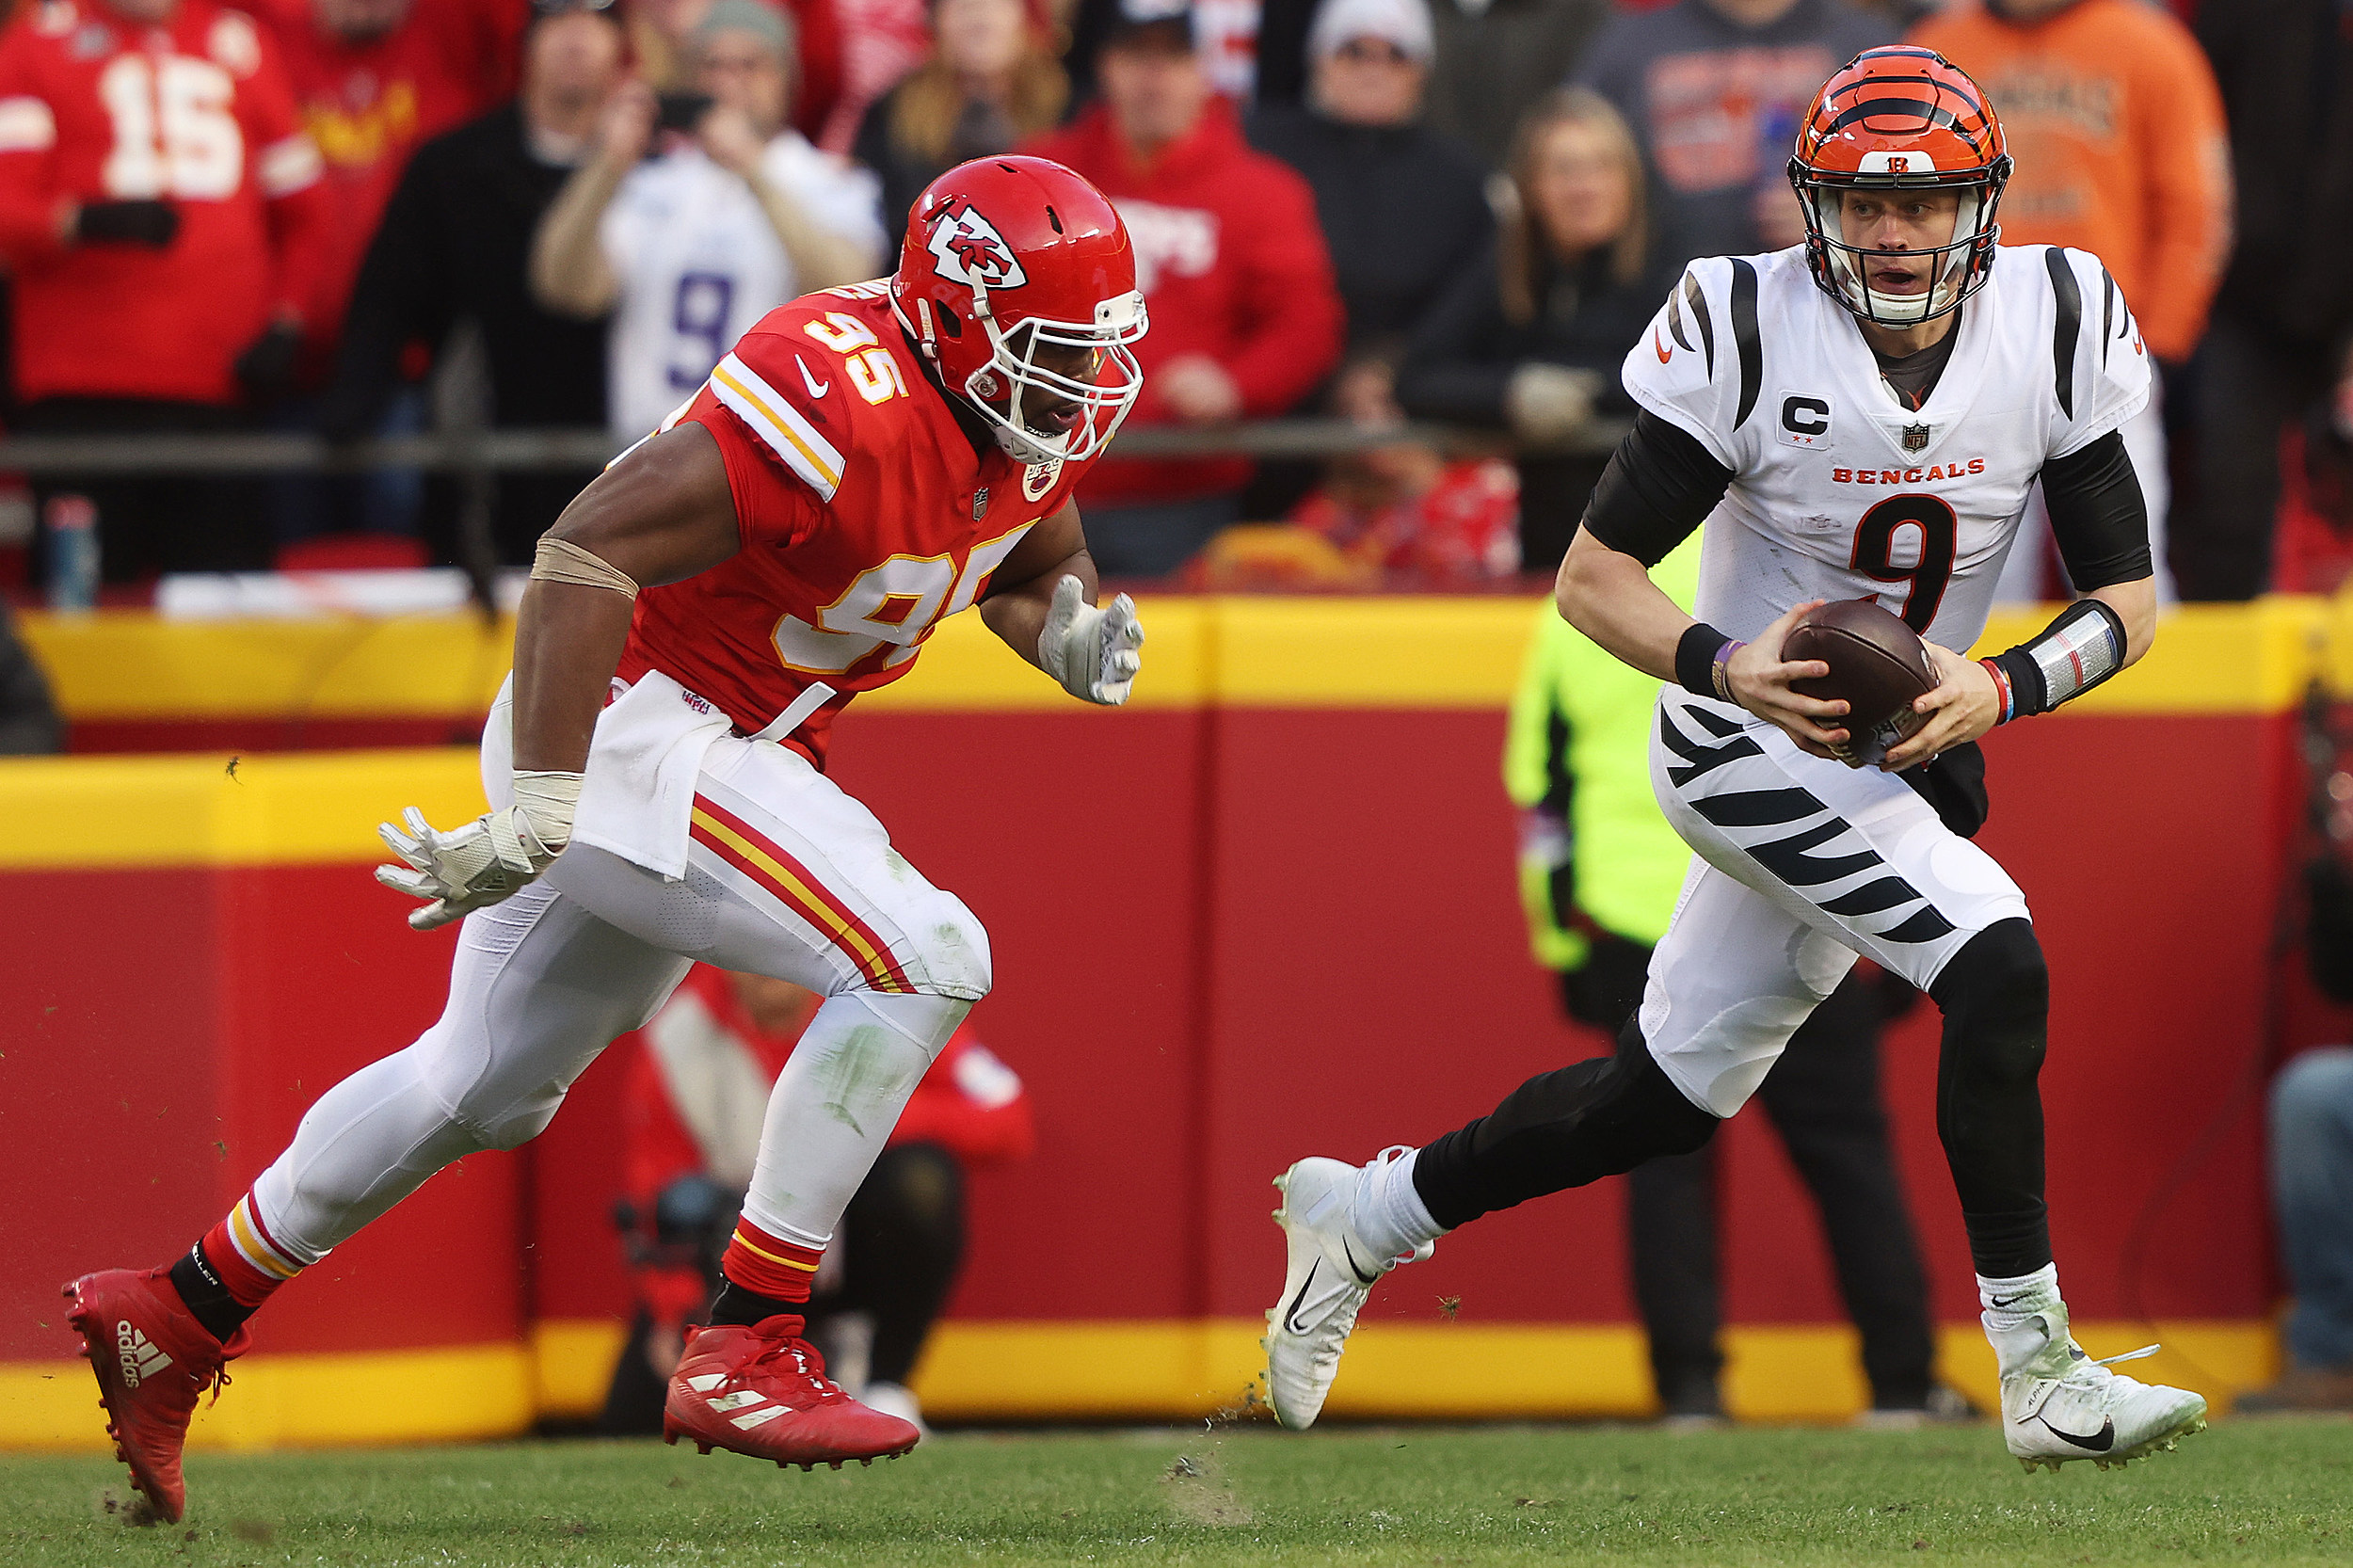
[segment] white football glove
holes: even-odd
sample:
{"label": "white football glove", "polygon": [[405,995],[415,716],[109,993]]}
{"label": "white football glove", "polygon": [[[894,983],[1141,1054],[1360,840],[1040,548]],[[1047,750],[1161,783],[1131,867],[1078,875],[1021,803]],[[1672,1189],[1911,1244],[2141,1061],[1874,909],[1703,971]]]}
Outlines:
{"label": "white football glove", "polygon": [[407,917],[413,930],[431,930],[508,898],[544,872],[568,841],[583,776],[577,773],[519,772],[514,776],[517,802],[446,833],[432,828],[415,807],[404,812],[407,832],[388,822],[378,827],[384,841],[407,865],[376,867],[375,875],[380,883],[426,903]]}
{"label": "white football glove", "polygon": [[1140,666],[1140,648],[1144,638],[1131,599],[1121,593],[1107,609],[1085,603],[1083,583],[1074,575],[1064,575],[1056,586],[1038,645],[1039,664],[1073,696],[1101,705],[1121,705],[1128,699]]}

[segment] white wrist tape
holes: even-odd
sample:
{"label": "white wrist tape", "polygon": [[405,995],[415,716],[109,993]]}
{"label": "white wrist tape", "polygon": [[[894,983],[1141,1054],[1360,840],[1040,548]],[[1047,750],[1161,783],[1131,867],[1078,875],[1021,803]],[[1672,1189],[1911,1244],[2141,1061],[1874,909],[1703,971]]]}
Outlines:
{"label": "white wrist tape", "polygon": [[559,851],[568,842],[584,776],[579,772],[519,771],[512,776],[516,808],[535,837],[549,851]]}
{"label": "white wrist tape", "polygon": [[539,538],[530,576],[534,579],[613,590],[634,600],[641,585],[596,554],[552,535]]}

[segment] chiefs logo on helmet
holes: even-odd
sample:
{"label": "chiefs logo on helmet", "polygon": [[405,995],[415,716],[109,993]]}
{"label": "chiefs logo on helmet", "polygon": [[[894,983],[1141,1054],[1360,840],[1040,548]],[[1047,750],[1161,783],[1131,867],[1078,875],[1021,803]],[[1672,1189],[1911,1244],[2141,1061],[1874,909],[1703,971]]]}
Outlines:
{"label": "chiefs logo on helmet", "polygon": [[951,199],[936,205],[930,216],[931,228],[927,244],[941,277],[968,285],[993,289],[1019,287],[1028,280],[1020,262],[995,226],[970,203]]}

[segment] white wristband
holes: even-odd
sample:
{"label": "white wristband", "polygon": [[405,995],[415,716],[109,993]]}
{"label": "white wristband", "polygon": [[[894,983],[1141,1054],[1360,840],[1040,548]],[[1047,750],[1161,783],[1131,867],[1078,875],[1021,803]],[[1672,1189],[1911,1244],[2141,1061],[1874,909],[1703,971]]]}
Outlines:
{"label": "white wristband", "polygon": [[512,775],[516,807],[536,839],[550,851],[559,851],[568,842],[584,780],[583,773],[555,771],[517,771]]}

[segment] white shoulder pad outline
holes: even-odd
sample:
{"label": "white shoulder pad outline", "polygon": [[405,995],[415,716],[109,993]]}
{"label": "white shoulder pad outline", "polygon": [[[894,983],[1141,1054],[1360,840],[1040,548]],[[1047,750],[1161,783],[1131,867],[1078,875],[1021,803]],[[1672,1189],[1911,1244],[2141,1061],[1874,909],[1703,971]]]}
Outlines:
{"label": "white shoulder pad outline", "polygon": [[818,429],[735,353],[730,351],[713,370],[710,382],[716,399],[734,412],[773,449],[778,457],[825,501],[832,501],[841,480],[844,465],[841,454]]}
{"label": "white shoulder pad outline", "polygon": [[2111,273],[2095,254],[2049,245],[2041,258],[2054,296],[2055,311],[2052,349],[2053,387],[2062,432],[2049,456],[2065,456],[2123,424],[2148,404],[2154,375],[2137,322]]}
{"label": "white shoulder pad outline", "polygon": [[1749,258],[1698,259],[1687,267],[1642,339],[1628,355],[1622,372],[1626,392],[1640,406],[1699,440],[1721,463],[1739,468],[1736,447],[1740,430],[1756,408],[1762,385],[1762,354],[1758,325],[1758,269]]}

